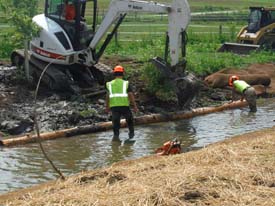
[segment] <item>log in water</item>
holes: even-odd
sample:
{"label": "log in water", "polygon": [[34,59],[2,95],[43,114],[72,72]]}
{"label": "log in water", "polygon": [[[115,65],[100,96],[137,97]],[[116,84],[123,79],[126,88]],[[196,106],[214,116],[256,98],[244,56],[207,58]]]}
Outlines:
{"label": "log in water", "polygon": [[[220,106],[213,107],[209,107],[197,108],[190,111],[181,111],[162,114],[154,114],[137,117],[134,120],[136,125],[148,124],[153,123],[169,121],[182,119],[186,119],[201,115],[203,115],[211,113],[218,112],[228,109],[233,109],[242,107],[247,106],[247,101],[237,101],[230,103],[226,103]],[[110,121],[108,122],[104,122],[85,126],[77,127],[50,132],[40,134],[40,140],[47,140],[65,137],[70,137],[78,135],[99,132],[104,131],[112,129],[112,122]],[[0,141],[0,146],[12,146],[30,143],[37,141],[38,138],[37,135],[32,134],[28,134],[23,136],[5,139]],[[126,121],[123,119],[121,122],[121,128],[127,127]]]}

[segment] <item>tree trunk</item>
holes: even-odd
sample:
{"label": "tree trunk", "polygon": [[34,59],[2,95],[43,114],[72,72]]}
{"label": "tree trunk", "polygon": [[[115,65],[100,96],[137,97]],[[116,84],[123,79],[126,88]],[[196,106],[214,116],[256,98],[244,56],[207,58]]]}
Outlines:
{"label": "tree trunk", "polygon": [[26,78],[29,83],[30,80],[30,76],[29,65],[29,61],[28,46],[28,40],[24,40],[24,60],[25,58],[24,65]]}
{"label": "tree trunk", "polygon": [[[233,109],[246,106],[248,104],[244,101],[238,101],[231,103],[227,103],[223,105],[215,107],[211,107],[197,108],[190,111],[184,111],[174,112],[163,114],[152,114],[134,118],[135,125],[139,125],[153,123],[169,121],[182,119],[186,119],[201,115],[203,115],[211,113],[218,112],[229,109]],[[91,125],[84,126],[65,129],[57,131],[40,134],[41,140],[46,140],[60,138],[65,137],[69,137],[78,135],[91,133],[100,132],[112,129],[112,122],[102,122],[104,123],[99,123]],[[0,140],[0,146],[10,146],[29,143],[37,141],[37,135],[28,134],[23,136],[9,139]],[[121,124],[121,128],[127,127],[126,121],[122,119]]]}

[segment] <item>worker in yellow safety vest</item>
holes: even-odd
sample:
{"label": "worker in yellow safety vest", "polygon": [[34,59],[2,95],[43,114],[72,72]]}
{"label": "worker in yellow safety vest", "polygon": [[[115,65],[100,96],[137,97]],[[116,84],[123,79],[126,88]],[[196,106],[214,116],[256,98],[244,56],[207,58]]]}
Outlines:
{"label": "worker in yellow safety vest", "polygon": [[256,102],[257,96],[254,88],[244,81],[239,79],[239,77],[235,75],[234,75],[229,78],[229,86],[233,87],[232,88],[232,101],[235,100],[237,95],[241,95],[241,102],[244,98],[246,100],[249,106],[251,112],[256,112],[257,110]]}
{"label": "worker in yellow safety vest", "polygon": [[114,67],[113,72],[115,79],[111,81],[106,83],[107,92],[106,99],[106,112],[110,112],[110,110],[112,114],[113,134],[113,141],[120,141],[119,137],[120,123],[121,116],[124,116],[126,120],[128,126],[129,132],[129,139],[132,139],[134,136],[134,124],[133,117],[132,113],[130,109],[130,104],[133,105],[134,112],[137,112],[138,110],[132,89],[132,87],[130,86],[128,81],[123,80],[124,73],[124,69],[122,66],[118,65],[119,66]]}

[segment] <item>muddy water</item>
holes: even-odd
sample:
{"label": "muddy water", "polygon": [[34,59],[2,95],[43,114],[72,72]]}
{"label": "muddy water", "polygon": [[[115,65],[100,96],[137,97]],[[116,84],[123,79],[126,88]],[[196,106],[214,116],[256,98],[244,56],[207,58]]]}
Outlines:
{"label": "muddy water", "polygon": [[[136,142],[133,144],[125,144],[111,143],[112,131],[107,132],[43,142],[45,148],[51,158],[60,170],[66,175],[71,175],[78,172],[109,165],[117,161],[131,159],[153,154],[155,149],[160,146],[166,141],[175,137],[181,140],[184,150],[188,150],[201,147],[222,140],[231,136],[274,126],[275,112],[275,99],[258,99],[258,112],[255,114],[249,113],[247,108],[242,109],[230,110],[219,113],[196,117],[192,119],[173,122],[153,124],[149,125],[136,127]],[[0,148],[0,193],[2,193],[16,189],[25,187],[50,180],[55,179],[56,175],[48,163],[44,159],[37,144],[30,144],[12,148]],[[127,139],[127,129],[121,129],[121,139]]]}

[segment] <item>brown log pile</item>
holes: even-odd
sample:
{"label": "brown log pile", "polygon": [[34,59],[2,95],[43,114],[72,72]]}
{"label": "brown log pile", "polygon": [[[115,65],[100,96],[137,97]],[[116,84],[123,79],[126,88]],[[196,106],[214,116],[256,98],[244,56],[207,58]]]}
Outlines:
{"label": "brown log pile", "polygon": [[271,96],[275,95],[275,64],[271,63],[268,63],[264,64],[253,64],[247,67],[242,69],[230,68],[223,69],[219,71],[208,76],[204,79],[205,83],[211,87],[216,88],[226,88],[228,85],[228,80],[230,76],[235,75],[239,75],[240,79],[244,80],[255,88],[257,95],[263,95],[267,94]]}
{"label": "brown log pile", "polygon": [[[234,74],[213,73],[215,74],[210,75],[205,78],[205,82],[209,85],[214,88],[222,88],[228,86],[228,82],[229,78]],[[239,79],[246,81],[248,84],[253,85],[258,85],[269,86],[271,82],[271,78],[268,76],[264,74],[247,74],[245,75],[237,75],[241,78]]]}
{"label": "brown log pile", "polygon": [[[237,102],[227,103],[220,106],[213,107],[209,107],[197,108],[190,111],[184,111],[174,112],[163,114],[155,114],[147,115],[135,118],[135,125],[139,125],[146,124],[161,122],[176,120],[182,119],[186,119],[201,115],[203,115],[211,113],[218,112],[229,109],[233,109],[243,107],[248,104],[244,101],[235,101]],[[112,129],[112,122],[104,122],[85,126],[77,127],[51,132],[44,133],[40,134],[40,139],[41,141],[59,138],[66,137],[70,137],[78,135],[93,133],[105,131]],[[37,135],[33,134],[28,134],[23,136],[11,138],[0,140],[0,146],[12,146],[30,143],[36,142],[38,139]],[[126,121],[122,119],[121,124],[121,128],[127,127]]]}

